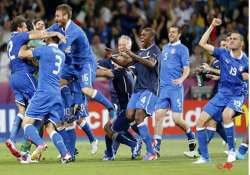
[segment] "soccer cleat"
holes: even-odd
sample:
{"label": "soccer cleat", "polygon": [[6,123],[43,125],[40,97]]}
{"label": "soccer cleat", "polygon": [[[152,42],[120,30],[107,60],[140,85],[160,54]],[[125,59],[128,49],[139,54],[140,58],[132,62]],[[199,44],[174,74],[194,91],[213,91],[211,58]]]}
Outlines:
{"label": "soccer cleat", "polygon": [[211,163],[211,160],[203,158],[201,155],[200,158],[197,160],[191,163],[194,164],[200,164]]}
{"label": "soccer cleat", "polygon": [[236,151],[236,160],[244,160],[245,159],[245,155],[240,153],[239,151]]}
{"label": "soccer cleat", "polygon": [[158,158],[156,153],[152,154],[153,153],[147,153],[143,156],[143,160],[157,160],[157,158]]}
{"label": "soccer cleat", "polygon": [[182,154],[185,154],[183,155],[189,158],[198,158],[199,156],[199,154],[195,151],[186,151]]}
{"label": "soccer cleat", "polygon": [[19,159],[21,164],[37,163],[40,161],[37,160],[31,160],[31,155],[28,153],[22,153],[22,155]]}
{"label": "soccer cleat", "polygon": [[13,142],[9,139],[8,140],[7,139],[5,143],[7,147],[11,153],[11,154],[17,158],[20,158],[22,156],[21,152],[17,150]]}
{"label": "soccer cleat", "polygon": [[228,151],[227,163],[228,162],[234,162],[236,159],[236,152],[232,149]]}
{"label": "soccer cleat", "polygon": [[115,156],[114,155],[110,156],[107,155],[107,150],[105,150],[104,155],[102,159],[104,161],[114,160],[115,158]]}
{"label": "soccer cleat", "polygon": [[97,139],[91,143],[91,154],[96,154],[96,153],[98,149],[98,140]]}
{"label": "soccer cleat", "polygon": [[62,159],[61,157],[61,163],[65,164],[68,163],[72,161],[72,159],[71,155],[67,153]]}
{"label": "soccer cleat", "polygon": [[34,160],[40,160],[43,150],[44,151],[48,148],[47,144],[42,144],[44,145],[38,145],[34,152],[31,154],[31,158],[32,162]]}
{"label": "soccer cleat", "polygon": [[132,147],[132,155],[131,159],[133,160],[137,160],[139,157],[141,153],[142,144],[143,143],[139,141],[139,143],[138,141],[136,145],[133,149]]}

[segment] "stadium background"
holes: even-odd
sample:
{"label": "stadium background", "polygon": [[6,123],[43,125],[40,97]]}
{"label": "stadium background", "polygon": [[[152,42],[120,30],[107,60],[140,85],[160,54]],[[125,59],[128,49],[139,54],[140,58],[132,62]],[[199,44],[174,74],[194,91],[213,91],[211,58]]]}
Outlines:
{"label": "stadium background", "polygon": [[[9,65],[9,61],[6,50],[8,40],[10,36],[10,22],[13,16],[21,14],[31,20],[38,18],[44,18],[48,27],[53,22],[54,10],[57,5],[63,3],[69,3],[73,8],[73,18],[76,23],[84,29],[97,57],[97,60],[104,59],[106,55],[105,50],[106,47],[116,49],[116,44],[119,36],[123,34],[128,35],[133,38],[133,51],[137,50],[138,36],[141,29],[146,26],[153,27],[157,32],[157,38],[156,43],[161,47],[167,43],[167,27],[175,24],[180,27],[182,32],[181,41],[189,48],[190,56],[191,70],[205,62],[209,63],[210,58],[197,44],[202,34],[210,23],[213,17],[218,17],[223,20],[223,24],[212,32],[210,39],[211,44],[217,45],[219,39],[228,32],[237,31],[241,33],[245,39],[245,51],[248,55],[248,0],[67,0],[14,0],[1,0],[0,3],[0,140],[7,139],[16,111],[13,94],[8,84],[8,77],[10,73]],[[206,82],[204,87],[197,87],[195,74],[193,70],[184,84],[185,90],[184,118],[193,126],[198,118],[203,106],[212,95],[216,86],[216,82],[212,81]],[[107,119],[108,113],[101,105],[91,102],[89,103],[90,113],[89,120],[95,134],[99,136],[103,136],[103,125]],[[248,117],[248,105],[246,104],[242,107],[246,115],[239,117],[235,120],[237,133],[240,134],[244,132],[249,121],[244,116]],[[183,133],[175,127],[169,116],[165,120],[165,126],[164,135],[171,137],[181,136]],[[111,100],[111,97],[109,90],[109,80],[101,79],[97,79],[94,84],[94,87],[100,90]],[[77,131],[79,135],[83,136],[81,132]],[[155,122],[150,121],[150,126]]]}

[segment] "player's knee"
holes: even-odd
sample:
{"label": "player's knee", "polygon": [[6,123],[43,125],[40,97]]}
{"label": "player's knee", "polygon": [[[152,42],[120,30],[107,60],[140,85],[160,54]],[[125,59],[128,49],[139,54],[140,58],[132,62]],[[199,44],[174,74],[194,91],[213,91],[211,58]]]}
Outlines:
{"label": "player's knee", "polygon": [[51,133],[56,130],[55,129],[54,123],[53,125],[50,121],[46,126],[46,130],[49,135]]}
{"label": "player's knee", "polygon": [[146,114],[144,110],[138,109],[140,110],[136,110],[135,119],[136,123],[139,124],[143,122],[144,122],[144,120],[146,116]]}
{"label": "player's knee", "polygon": [[133,110],[127,110],[126,114],[126,118],[128,119],[129,122],[135,121],[134,120],[135,111]]}
{"label": "player's knee", "polygon": [[68,81],[65,79],[60,79],[60,86],[64,86],[68,84]]}
{"label": "player's knee", "polygon": [[161,121],[165,116],[165,112],[167,112],[163,109],[158,109],[155,114],[155,120],[157,121]]}
{"label": "player's knee", "polygon": [[82,88],[81,89],[82,93],[83,93],[89,97],[93,97],[95,94],[93,93],[96,93],[96,90],[89,87],[84,87]]}
{"label": "player's knee", "polygon": [[22,125],[23,129],[26,125],[30,124],[34,124],[34,119],[28,117],[24,117],[21,125]]}
{"label": "player's knee", "polygon": [[113,136],[113,132],[110,126],[110,123],[106,123],[104,126],[104,131],[107,136],[108,136],[111,140]]}
{"label": "player's knee", "polygon": [[208,118],[209,118],[207,113],[203,111],[201,114],[201,115],[197,121],[196,126],[197,127],[201,127],[199,128],[204,127],[205,127],[205,125],[208,120]]}

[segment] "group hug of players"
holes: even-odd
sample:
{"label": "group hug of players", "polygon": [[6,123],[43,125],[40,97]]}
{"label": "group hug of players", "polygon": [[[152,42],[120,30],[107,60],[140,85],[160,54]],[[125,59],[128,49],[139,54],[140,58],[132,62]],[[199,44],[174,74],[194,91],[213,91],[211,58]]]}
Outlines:
{"label": "group hug of players", "polygon": [[[131,148],[131,159],[139,159],[143,142],[147,150],[142,160],[156,160],[160,155],[160,150],[163,128],[163,121],[167,110],[171,110],[174,123],[186,133],[189,149],[184,155],[196,158],[198,150],[199,158],[194,163],[207,163],[211,161],[208,152],[208,144],[217,131],[229,147],[227,161],[232,162],[239,158],[243,160],[248,148],[248,135],[236,151],[233,117],[243,112],[241,108],[248,91],[248,58],[242,51],[244,40],[242,36],[236,32],[229,34],[226,40],[220,41],[225,43],[224,47],[217,48],[207,43],[212,30],[221,24],[221,20],[215,18],[201,39],[199,45],[211,54],[215,60],[210,68],[206,63],[197,69],[202,76],[219,81],[217,92],[213,98],[206,104],[197,122],[196,129],[196,134],[199,146],[196,152],[195,135],[182,117],[183,111],[184,93],[183,82],[189,75],[189,50],[179,40],[181,33],[178,27],[173,26],[168,29],[168,35],[169,43],[164,46],[161,51],[159,47],[155,45],[155,31],[151,28],[144,28],[141,32],[138,43],[140,49],[137,53],[131,52],[132,42],[129,36],[122,35],[118,41],[118,53],[114,54],[111,49],[107,49],[107,58],[97,63],[93,52],[84,31],[71,20],[72,10],[66,3],[57,7],[55,11],[55,24],[46,29],[44,21],[40,19],[33,22],[33,30],[28,32],[26,20],[19,16],[13,19],[11,29],[12,33],[8,45],[8,51],[11,67],[10,84],[15,96],[18,112],[13,124],[10,137],[5,143],[10,152],[22,163],[36,162],[40,160],[43,152],[48,147],[42,138],[44,128],[60,154],[61,163],[73,162],[78,151],[75,147],[76,141],[76,126],[82,129],[88,137],[91,144],[91,153],[96,154],[98,146],[98,141],[93,134],[86,119],[88,115],[87,103],[89,98],[104,105],[109,113],[109,120],[104,126],[106,148],[104,152],[103,160],[114,160],[120,144],[124,144]],[[110,78],[115,96],[111,102],[102,95],[103,94],[91,86],[97,76]],[[154,139],[152,140],[145,118],[152,115],[155,111],[155,118]],[[22,126],[24,133],[24,141],[20,150],[15,147],[16,136]],[[29,153],[32,143],[37,147],[31,154]],[[34,76],[34,71],[38,71],[38,77]]]}

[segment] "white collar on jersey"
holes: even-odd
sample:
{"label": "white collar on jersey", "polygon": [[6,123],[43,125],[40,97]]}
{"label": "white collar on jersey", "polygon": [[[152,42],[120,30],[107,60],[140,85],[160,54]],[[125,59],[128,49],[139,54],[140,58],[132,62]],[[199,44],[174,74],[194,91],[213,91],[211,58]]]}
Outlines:
{"label": "white collar on jersey", "polygon": [[58,44],[53,43],[49,43],[51,44],[48,44],[48,46],[52,46],[58,48]]}
{"label": "white collar on jersey", "polygon": [[181,42],[179,39],[178,41],[177,41],[174,43],[170,43],[171,46],[175,46],[182,43]]}
{"label": "white collar on jersey", "polygon": [[147,50],[151,48],[152,47],[154,47],[152,46],[156,44],[154,42],[153,44],[148,47],[149,48],[143,48],[139,50]]}
{"label": "white collar on jersey", "polygon": [[65,29],[65,31],[68,29],[71,22],[71,19],[69,19],[66,24]]}
{"label": "white collar on jersey", "polygon": [[230,52],[231,57],[236,58],[238,60],[240,60],[243,56],[244,54],[241,50],[241,53],[239,57],[235,57],[233,54],[232,49]]}

